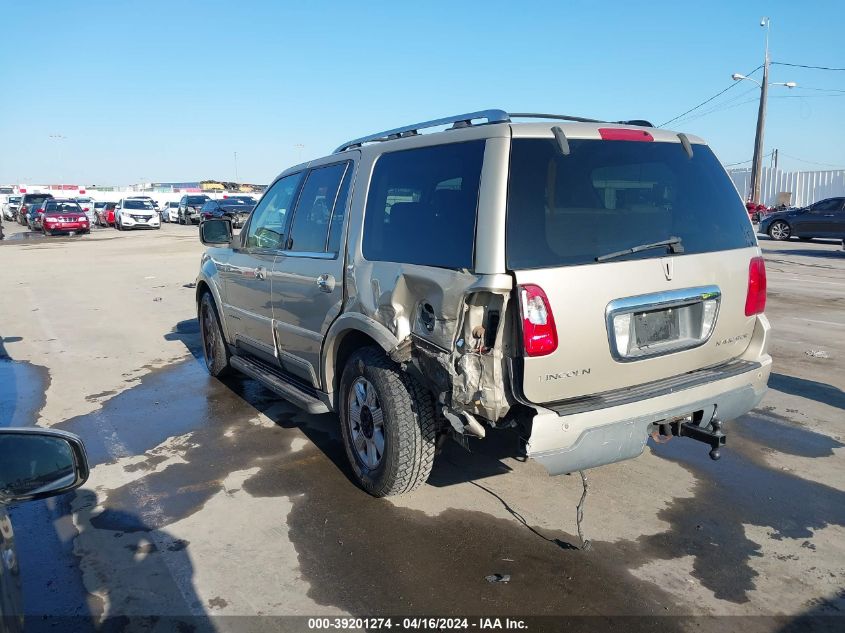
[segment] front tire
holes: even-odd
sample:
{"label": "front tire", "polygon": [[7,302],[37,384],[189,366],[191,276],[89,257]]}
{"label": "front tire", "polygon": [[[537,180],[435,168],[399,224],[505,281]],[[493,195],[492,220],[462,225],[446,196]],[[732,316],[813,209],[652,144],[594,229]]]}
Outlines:
{"label": "front tire", "polygon": [[211,292],[204,292],[198,306],[198,317],[204,357],[207,369],[210,375],[214,377],[222,377],[230,372],[230,356],[223,335],[222,329],[216,307]]}
{"label": "front tire", "polygon": [[353,471],[362,488],[373,496],[382,497],[408,493],[425,483],[431,471],[435,452],[436,427],[432,397],[416,381],[406,374],[380,350],[373,347],[366,347],[353,354],[344,369],[340,385],[338,408],[344,445]]}
{"label": "front tire", "polygon": [[791,227],[785,221],[779,220],[772,223],[769,228],[768,233],[771,238],[778,241],[785,241],[789,239],[791,235]]}

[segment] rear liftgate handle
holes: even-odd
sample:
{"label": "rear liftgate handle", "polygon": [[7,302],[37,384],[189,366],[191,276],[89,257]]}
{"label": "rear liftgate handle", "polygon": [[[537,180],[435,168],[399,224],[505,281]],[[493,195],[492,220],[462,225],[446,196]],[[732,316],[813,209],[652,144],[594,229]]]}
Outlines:
{"label": "rear liftgate handle", "polygon": [[323,274],[316,278],[317,285],[322,292],[330,293],[334,290],[335,284],[335,278],[330,274]]}

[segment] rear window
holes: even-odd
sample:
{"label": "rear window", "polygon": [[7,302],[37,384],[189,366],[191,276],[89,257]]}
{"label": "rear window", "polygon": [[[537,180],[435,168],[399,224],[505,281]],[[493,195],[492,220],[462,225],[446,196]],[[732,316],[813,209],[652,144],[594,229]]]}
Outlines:
{"label": "rear window", "polygon": [[[554,139],[514,139],[512,143],[507,218],[507,264],[510,269],[543,268],[594,263],[597,257],[641,245],[679,237],[685,255],[749,247],[756,243],[745,209],[731,181],[707,145],[694,145],[691,159],[677,143],[584,140],[569,140],[570,154],[562,155]],[[665,256],[669,249],[662,247],[620,257],[612,261]]]}
{"label": "rear window", "polygon": [[24,198],[25,204],[40,203],[44,201],[53,197],[51,194],[27,194]]}
{"label": "rear window", "polygon": [[368,195],[364,225],[363,256],[370,261],[388,261],[457,269],[472,269],[475,228],[480,178],[485,142],[481,140],[468,142],[433,146],[384,154],[376,162]]}
{"label": "rear window", "polygon": [[188,196],[186,202],[187,205],[200,205],[204,203],[210,199],[206,196]]}

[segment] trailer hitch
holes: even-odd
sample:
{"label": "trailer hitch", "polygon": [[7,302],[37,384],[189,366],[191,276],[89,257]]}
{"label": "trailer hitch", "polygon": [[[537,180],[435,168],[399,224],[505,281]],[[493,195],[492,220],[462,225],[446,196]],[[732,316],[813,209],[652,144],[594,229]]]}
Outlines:
{"label": "trailer hitch", "polygon": [[715,415],[707,426],[701,426],[698,422],[680,420],[672,422],[670,426],[673,434],[679,436],[685,436],[697,441],[710,445],[711,449],[709,453],[710,458],[715,461],[721,457],[720,448],[726,445],[726,436],[722,431],[722,422]]}

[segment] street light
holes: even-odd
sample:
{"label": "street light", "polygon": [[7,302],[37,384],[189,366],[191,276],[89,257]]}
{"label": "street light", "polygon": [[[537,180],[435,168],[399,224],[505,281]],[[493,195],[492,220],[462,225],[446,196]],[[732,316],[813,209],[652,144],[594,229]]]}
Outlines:
{"label": "street light", "polygon": [[759,203],[761,186],[763,145],[768,89],[770,85],[786,86],[790,90],[798,85],[794,82],[780,82],[772,83],[768,81],[768,75],[770,63],[769,52],[770,19],[764,16],[760,22],[760,26],[766,29],[765,52],[763,68],[763,76],[761,82],[736,72],[731,76],[734,81],[748,80],[760,86],[760,101],[759,105],[752,168],[751,188],[750,197],[752,202]]}
{"label": "street light", "polygon": [[[63,174],[62,149],[62,141],[66,141],[67,137],[61,134],[50,134],[48,138],[55,140],[58,144],[57,148],[60,176],[60,180],[61,182]],[[60,182],[60,189],[63,193],[64,189],[64,183]]]}

